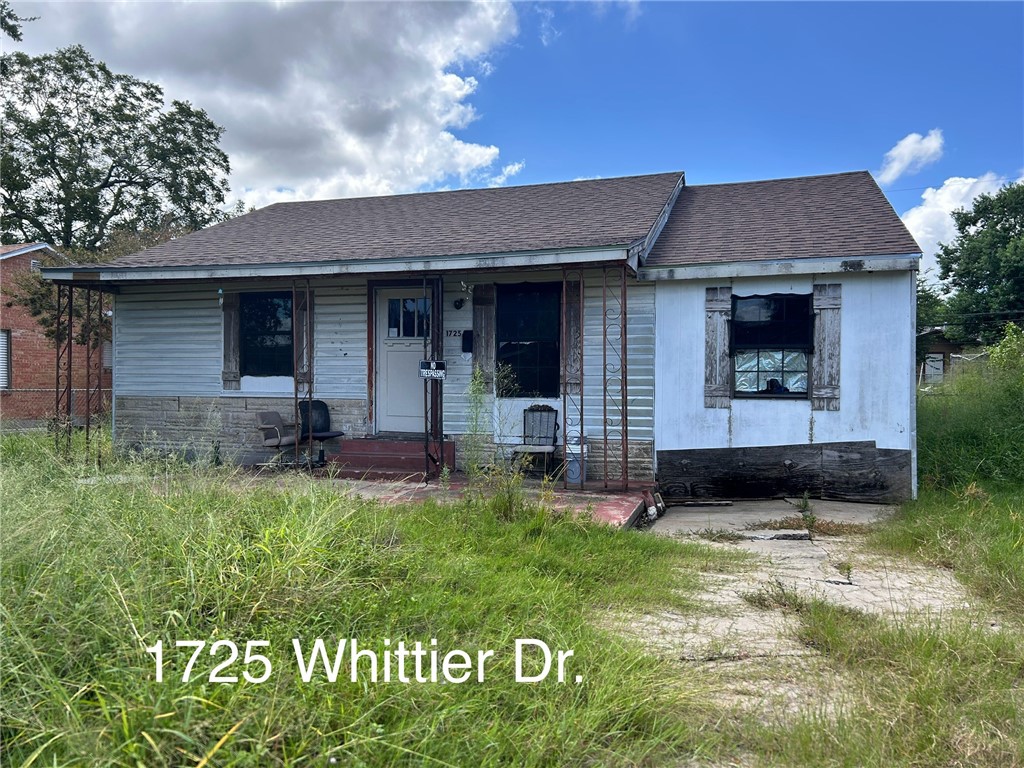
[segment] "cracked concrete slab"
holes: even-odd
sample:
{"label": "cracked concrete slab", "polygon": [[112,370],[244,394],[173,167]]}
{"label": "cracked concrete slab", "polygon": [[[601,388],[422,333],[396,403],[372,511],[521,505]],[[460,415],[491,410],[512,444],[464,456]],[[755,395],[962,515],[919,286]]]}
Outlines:
{"label": "cracked concrete slab", "polygon": [[[829,712],[842,696],[842,679],[814,651],[797,641],[798,618],[789,612],[759,608],[745,598],[777,583],[805,598],[818,598],[840,606],[895,620],[941,621],[967,615],[979,623],[990,624],[950,572],[895,557],[884,557],[866,551],[862,535],[808,538],[805,531],[749,530],[754,523],[784,519],[799,513],[798,500],[737,502],[732,508],[672,508],[652,526],[652,534],[694,539],[716,548],[737,548],[756,556],[748,568],[733,573],[704,573],[704,591],[697,597],[702,609],[693,613],[658,612],[614,617],[613,624],[622,632],[641,639],[653,652],[685,664],[713,665],[723,673],[722,703],[773,717],[816,708]],[[889,506],[813,501],[810,511],[820,520],[867,525],[893,513]],[[723,541],[705,541],[699,534],[712,530],[733,533]],[[792,665],[815,675],[789,675]],[[778,533],[804,534],[793,538],[769,538]],[[828,677],[827,696],[820,687],[821,677]]]}

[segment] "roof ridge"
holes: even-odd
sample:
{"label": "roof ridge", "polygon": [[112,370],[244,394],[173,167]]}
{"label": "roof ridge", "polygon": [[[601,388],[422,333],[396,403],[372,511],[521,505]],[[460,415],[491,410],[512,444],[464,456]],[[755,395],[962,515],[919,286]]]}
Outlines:
{"label": "roof ridge", "polygon": [[741,181],[720,182],[701,184],[687,184],[688,188],[701,187],[713,187],[743,185],[763,184],[794,181],[803,181],[813,179],[834,178],[846,176],[861,175],[871,175],[870,171],[866,170],[856,170],[852,171],[848,171],[777,178],[761,179]]}
{"label": "roof ridge", "polygon": [[300,204],[322,204],[352,201],[404,198],[434,195],[485,192],[499,193],[504,190],[519,190],[543,187],[548,188],[592,183],[626,181],[638,179],[671,176],[679,177],[685,175],[683,170],[663,172],[559,181],[554,181],[493,187],[471,187],[456,189],[407,192],[392,194],[374,195],[274,202],[258,210],[265,210],[279,206],[286,206]]}

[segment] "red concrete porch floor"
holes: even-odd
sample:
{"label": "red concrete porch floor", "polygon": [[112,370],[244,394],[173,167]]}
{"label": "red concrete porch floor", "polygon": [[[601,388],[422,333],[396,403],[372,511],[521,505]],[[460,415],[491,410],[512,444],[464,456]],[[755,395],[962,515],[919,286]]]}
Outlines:
{"label": "red concrete porch floor", "polygon": [[[553,506],[560,510],[573,510],[584,514],[589,513],[594,520],[620,528],[632,527],[646,513],[646,505],[642,494],[643,488],[638,486],[636,490],[622,491],[606,491],[592,487],[585,490],[563,488],[559,486],[553,489]],[[426,499],[453,500],[461,497],[469,484],[460,479],[450,481],[447,489],[442,488],[436,480],[426,484],[412,480],[337,479],[336,482],[348,488],[354,493],[365,498],[375,498],[386,504],[392,504],[421,501]],[[523,492],[531,501],[539,501],[542,494],[541,483],[528,478],[524,483]]]}

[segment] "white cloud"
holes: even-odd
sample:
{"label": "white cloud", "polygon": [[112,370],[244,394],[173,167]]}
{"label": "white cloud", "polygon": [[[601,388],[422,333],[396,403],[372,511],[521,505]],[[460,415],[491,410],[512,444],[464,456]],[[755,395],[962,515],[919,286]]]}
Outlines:
{"label": "white cloud", "polygon": [[488,186],[495,187],[503,186],[512,177],[522,171],[525,167],[525,161],[518,161],[506,165],[502,168],[500,173],[493,176],[488,180]]}
{"label": "white cloud", "polygon": [[167,99],[188,99],[226,129],[221,145],[232,159],[232,194],[258,207],[275,201],[386,194],[489,179],[500,153],[496,145],[463,141],[455,134],[479,117],[470,100],[480,84],[466,69],[486,76],[492,69],[486,58],[519,32],[515,7],[509,2],[434,3],[230,2],[89,2],[18,6],[21,14],[42,17],[27,29],[22,49],[35,54],[78,41],[114,70],[161,83]]}
{"label": "white cloud", "polygon": [[901,218],[922,249],[921,273],[932,282],[937,282],[939,273],[936,256],[939,243],[949,244],[955,239],[957,232],[951,213],[958,208],[970,209],[975,198],[982,194],[996,192],[1007,182],[1005,178],[990,172],[976,178],[953,177],[946,179],[940,188],[928,188],[921,195],[921,204],[905,212]]}
{"label": "white cloud", "polygon": [[540,40],[545,47],[550,45],[561,36],[561,32],[554,27],[554,12],[551,8],[545,7],[538,7],[537,12],[540,18]]}
{"label": "white cloud", "polygon": [[883,185],[890,184],[906,173],[913,173],[941,158],[943,150],[943,135],[941,129],[932,129],[925,137],[918,133],[908,134],[886,153],[881,170],[877,174],[877,181]]}

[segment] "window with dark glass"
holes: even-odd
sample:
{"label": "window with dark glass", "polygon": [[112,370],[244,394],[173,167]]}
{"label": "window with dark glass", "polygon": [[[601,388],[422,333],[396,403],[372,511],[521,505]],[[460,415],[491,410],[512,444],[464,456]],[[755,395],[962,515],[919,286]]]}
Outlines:
{"label": "window with dark glass", "polygon": [[496,286],[496,318],[498,385],[498,395],[505,397],[557,397],[559,393],[560,367],[561,283],[524,283]]}
{"label": "window with dark glass", "polygon": [[774,294],[764,296],[732,297],[731,344],[734,374],[734,394],[744,396],[786,396],[807,394],[810,355],[813,351],[813,315],[811,294]]}
{"label": "window with dark glass", "polygon": [[293,376],[292,296],[290,292],[242,293],[239,298],[240,358],[240,376]]}

